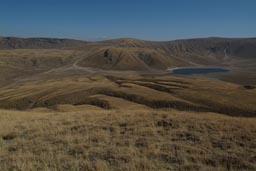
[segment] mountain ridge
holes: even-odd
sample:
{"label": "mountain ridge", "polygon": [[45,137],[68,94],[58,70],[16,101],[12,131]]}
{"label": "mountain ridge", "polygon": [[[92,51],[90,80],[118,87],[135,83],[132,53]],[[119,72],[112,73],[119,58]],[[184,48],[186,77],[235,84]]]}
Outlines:
{"label": "mountain ridge", "polygon": [[[128,38],[120,38],[112,39],[97,41],[89,41],[76,39],[66,38],[57,38],[37,37],[32,37],[28,38],[4,36],[0,36],[0,42],[7,41],[36,41],[43,42],[48,43],[46,42],[60,43],[65,41],[67,42],[86,43],[84,44],[93,43],[113,43],[120,42],[124,43],[135,42],[156,43],[168,43],[173,42],[171,43],[177,42],[192,41],[196,41],[209,40],[214,41],[219,40],[217,41],[224,40],[228,41],[241,40],[256,40],[256,37],[252,37],[242,38],[244,37],[239,38],[235,38],[217,37],[212,37],[192,38],[188,38],[163,41],[159,41],[147,40],[140,39],[127,37]],[[0,48],[2,48],[1,45]]]}
{"label": "mountain ridge", "polygon": [[[131,38],[124,38],[107,40],[95,42],[91,42],[69,39],[41,38],[26,38],[4,37],[0,39],[0,50],[6,50],[33,49],[39,51],[43,49],[72,50],[80,52],[77,54],[70,55],[70,61],[72,62],[74,57],[79,59],[76,63],[77,66],[86,67],[90,67],[107,70],[164,70],[175,67],[202,66],[214,66],[237,67],[241,67],[248,66],[255,62],[256,58],[256,38],[221,38],[213,37],[207,38],[185,39],[170,41],[147,41]],[[59,63],[55,66],[61,66],[62,64],[61,56],[57,55]],[[52,58],[44,58],[47,63],[51,63]],[[44,52],[41,56],[47,56],[48,52]],[[24,59],[20,59],[20,63],[24,63]],[[36,63],[40,66],[42,60]],[[105,54],[109,51],[108,55]],[[32,60],[38,60],[37,58]]]}

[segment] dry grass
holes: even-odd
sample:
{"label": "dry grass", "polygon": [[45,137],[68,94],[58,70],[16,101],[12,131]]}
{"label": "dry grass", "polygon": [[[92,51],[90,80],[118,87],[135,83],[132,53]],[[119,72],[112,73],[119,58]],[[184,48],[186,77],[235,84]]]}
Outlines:
{"label": "dry grass", "polygon": [[[208,76],[219,78],[233,82],[246,82],[246,86],[224,82],[199,76],[184,77],[161,75],[168,66],[188,66],[192,63],[207,65],[221,65],[222,61],[215,57],[222,56],[224,49],[220,49],[220,53],[213,47],[211,58],[207,58],[212,43],[222,44],[220,40],[201,40],[169,42],[147,42],[129,39],[90,43],[53,41],[44,39],[45,44],[38,43],[28,40],[21,44],[11,43],[9,47],[53,48],[70,47],[70,49],[28,49],[0,50],[0,171],[61,171],[65,170],[74,171],[153,171],[157,170],[184,171],[210,171],[239,170],[256,171],[256,165],[256,91],[254,83],[255,73],[255,60],[236,60],[232,55],[232,66],[238,66],[237,73],[233,71],[229,74],[222,76],[213,74]],[[94,67],[116,71],[107,71],[88,68],[83,66]],[[242,57],[247,56],[248,52],[254,52],[252,48],[244,51]],[[144,70],[140,72],[127,71],[123,72],[119,70]],[[241,73],[240,68],[248,68]],[[19,109],[24,111],[12,111]]]}
{"label": "dry grass", "polygon": [[[166,170],[186,170],[190,171],[199,170],[203,171],[212,170],[222,171],[227,170],[256,170],[256,128],[255,124],[256,108],[256,89],[214,80],[199,79],[169,76],[140,76],[136,73],[89,74],[68,68],[84,54],[78,51],[40,50],[17,50],[13,51],[0,51],[0,65],[6,68],[0,66],[0,108],[11,109],[21,109],[25,111],[16,111],[0,110],[0,170],[7,171],[33,171],[37,170],[50,171],[60,171],[64,170],[77,171],[102,171]],[[241,116],[249,116],[252,118],[232,118],[224,115]],[[20,52],[20,58],[14,57]],[[64,65],[68,67],[56,68]]]}
{"label": "dry grass", "polygon": [[170,76],[153,78],[147,78],[135,75],[129,76],[124,75],[114,76],[95,75],[89,75],[67,76],[56,78],[37,76],[38,80],[30,80],[11,86],[0,88],[0,107],[7,109],[31,109],[39,107],[45,107],[52,108],[56,105],[64,104],[79,105],[92,105],[107,109],[127,109],[132,107],[147,108],[172,108],[184,111],[204,111],[220,113],[235,116],[256,116],[256,93],[255,89],[248,89],[238,85],[217,81],[198,79],[183,78]]}
{"label": "dry grass", "polygon": [[0,113],[0,170],[9,171],[15,170],[24,171],[45,170],[54,171],[71,170],[69,171],[100,170],[130,170],[148,170],[215,170],[219,171],[230,170],[255,170],[256,166],[255,162],[256,158],[256,141],[255,143],[256,132],[255,119],[239,118],[234,118],[212,113],[200,113],[180,112],[172,110],[168,111],[145,110],[137,111],[126,111],[122,110],[108,111],[91,110],[87,111],[57,113],[59,112],[37,112],[33,111],[29,112],[8,111],[2,110]]}

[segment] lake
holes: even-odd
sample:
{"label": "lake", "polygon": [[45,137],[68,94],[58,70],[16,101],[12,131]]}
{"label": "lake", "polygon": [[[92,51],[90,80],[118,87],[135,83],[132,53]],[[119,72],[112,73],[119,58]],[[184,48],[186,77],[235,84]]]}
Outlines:
{"label": "lake", "polygon": [[227,72],[229,71],[228,69],[218,68],[177,68],[179,69],[175,69],[171,71],[171,74],[184,75],[200,74],[204,74],[215,73]]}

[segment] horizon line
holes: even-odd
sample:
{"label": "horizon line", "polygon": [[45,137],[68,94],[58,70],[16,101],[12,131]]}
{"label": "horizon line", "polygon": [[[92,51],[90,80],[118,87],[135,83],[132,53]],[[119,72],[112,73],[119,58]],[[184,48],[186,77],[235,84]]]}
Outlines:
{"label": "horizon line", "polygon": [[214,36],[210,36],[194,37],[182,38],[166,40],[149,40],[139,38],[131,37],[126,37],[108,38],[100,40],[81,39],[77,38],[59,37],[49,37],[43,36],[38,37],[26,36],[22,37],[18,36],[4,36],[0,35],[0,38],[11,38],[28,39],[52,39],[67,40],[71,40],[87,42],[96,42],[109,41],[125,39],[131,39],[141,41],[158,42],[165,42],[174,41],[185,40],[202,39],[255,39],[256,37],[249,36],[241,37],[232,37]]}

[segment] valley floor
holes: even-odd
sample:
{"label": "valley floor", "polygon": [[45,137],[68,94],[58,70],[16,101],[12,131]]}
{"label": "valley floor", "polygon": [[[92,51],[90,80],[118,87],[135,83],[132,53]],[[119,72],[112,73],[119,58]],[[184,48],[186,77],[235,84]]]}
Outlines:
{"label": "valley floor", "polygon": [[102,109],[98,110],[91,109],[87,110],[74,112],[34,111],[14,111],[0,110],[0,170],[7,171],[32,171],[36,170],[53,171],[60,171],[64,170],[75,171],[91,171],[118,170],[122,171],[147,170],[200,170],[204,171],[211,170],[219,171],[230,170],[256,170],[256,131],[255,118],[243,118],[231,117],[213,113],[184,112],[173,110],[154,110],[148,109],[136,110],[106,110]]}

